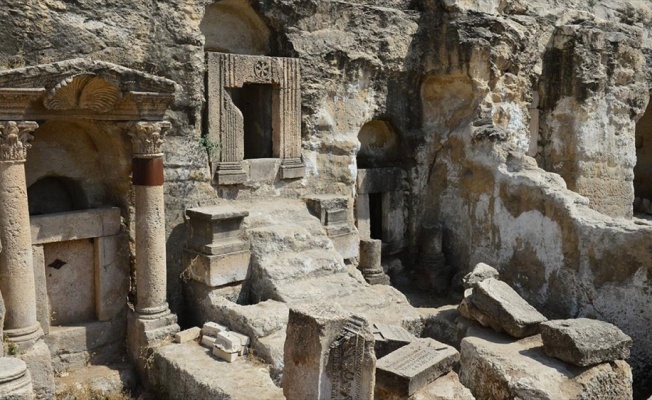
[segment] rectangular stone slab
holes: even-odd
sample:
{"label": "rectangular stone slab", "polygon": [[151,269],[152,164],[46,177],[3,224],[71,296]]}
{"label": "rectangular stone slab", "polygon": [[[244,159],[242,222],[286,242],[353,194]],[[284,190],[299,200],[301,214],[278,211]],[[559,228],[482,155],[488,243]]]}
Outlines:
{"label": "rectangular stone slab", "polygon": [[480,311],[495,322],[506,332],[512,336],[518,338],[530,336],[538,333],[540,323],[548,319],[540,313],[507,284],[494,278],[490,278],[476,284],[472,294],[466,298]]}
{"label": "rectangular stone slab", "polygon": [[428,338],[418,339],[378,360],[376,367],[376,384],[386,391],[407,398],[442,375],[452,370],[459,360],[459,353],[452,347]]}
{"label": "rectangular stone slab", "polygon": [[609,323],[585,318],[549,321],[541,324],[541,336],[546,354],[578,366],[588,366],[618,360],[625,360],[629,358],[632,339],[617,327]]}

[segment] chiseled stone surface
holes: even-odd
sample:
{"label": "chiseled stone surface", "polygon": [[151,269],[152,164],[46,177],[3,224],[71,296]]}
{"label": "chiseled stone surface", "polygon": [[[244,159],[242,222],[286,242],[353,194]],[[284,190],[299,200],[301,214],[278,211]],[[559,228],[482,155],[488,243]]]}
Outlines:
{"label": "chiseled stone surface", "polygon": [[211,354],[213,348],[207,349],[193,343],[167,345],[155,350],[151,376],[155,378],[155,386],[158,390],[158,395],[170,400],[195,399],[239,399],[250,398],[264,400],[279,400],[284,399],[282,390],[274,385],[266,368],[262,365],[244,358],[239,358],[232,363],[221,361]]}
{"label": "chiseled stone surface", "polygon": [[323,303],[290,308],[284,355],[283,393],[289,399],[342,400],[349,399],[354,400],[373,399],[376,360],[374,352],[374,337],[367,321],[353,315],[334,304]]}
{"label": "chiseled stone surface", "polygon": [[541,337],[537,335],[515,341],[511,337],[482,328],[476,325],[462,341],[459,373],[462,384],[469,388],[476,398],[502,400],[518,398],[525,399],[605,399],[632,399],[632,378],[630,366],[624,361],[599,364],[592,367],[577,367],[547,356],[544,352]]}
{"label": "chiseled stone surface", "polygon": [[573,319],[548,321],[541,324],[541,336],[546,354],[548,355],[579,366],[587,366],[617,360],[625,360],[629,357],[632,341],[630,337],[613,325],[606,322],[583,318]]}
{"label": "chiseled stone surface", "polygon": [[539,329],[539,324],[547,319],[526,301],[507,284],[494,278],[490,278],[477,283],[471,294],[465,299],[483,315],[487,317],[489,321],[484,320],[476,314],[469,314],[483,324],[488,324],[492,327],[496,326],[517,338],[528,336],[538,333]]}
{"label": "chiseled stone surface", "polygon": [[378,360],[376,367],[376,386],[387,392],[408,397],[412,395],[417,391],[429,384],[442,375],[447,373],[455,367],[459,360],[459,352],[452,347],[428,338],[418,339]]}
{"label": "chiseled stone surface", "polygon": [[[474,400],[475,398],[471,393],[469,389],[462,385],[456,372],[452,371],[438,378],[413,394],[407,400]],[[376,386],[375,400],[406,400],[406,396],[398,395],[384,390]]]}

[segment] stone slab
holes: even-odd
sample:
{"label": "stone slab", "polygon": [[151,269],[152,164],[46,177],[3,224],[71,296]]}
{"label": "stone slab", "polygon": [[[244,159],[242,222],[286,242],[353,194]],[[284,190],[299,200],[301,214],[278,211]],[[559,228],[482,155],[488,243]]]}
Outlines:
{"label": "stone slab", "polygon": [[211,287],[216,287],[236,282],[243,281],[247,276],[251,254],[249,250],[242,251],[218,255],[208,255],[192,251],[187,249],[183,251],[183,264],[186,269],[184,273],[188,278],[195,280]]}
{"label": "stone slab", "polygon": [[45,335],[49,334],[50,324],[50,308],[48,296],[45,269],[45,259],[43,245],[36,245],[32,246],[35,286],[37,319],[43,330]]}
{"label": "stone slab", "polygon": [[475,400],[469,389],[462,385],[457,374],[452,371],[438,378],[434,381],[416,392],[408,398],[388,392],[377,386],[375,396],[375,400],[462,400]]}
{"label": "stone slab", "polygon": [[417,338],[401,326],[376,323],[374,323],[372,329],[375,341],[375,352],[377,358],[381,358],[414,341]]}
{"label": "stone slab", "polygon": [[97,319],[101,321],[109,321],[117,318],[127,307],[127,297],[129,290],[130,279],[129,252],[128,234],[119,234],[119,235],[99,237],[94,240],[95,284],[96,300],[95,304]]}
{"label": "stone slab", "polygon": [[223,348],[220,344],[216,343],[212,351],[213,354],[221,359],[226,361],[230,363],[234,362],[238,357],[238,352],[236,351],[230,351],[227,349]]}
{"label": "stone slab", "polygon": [[40,244],[84,239],[117,235],[121,230],[121,219],[120,208],[113,208],[93,209],[89,210],[30,216],[31,233],[33,245]]}
{"label": "stone slab", "polygon": [[459,353],[452,347],[428,338],[418,339],[378,360],[376,367],[376,385],[386,391],[407,397],[429,384],[442,375],[451,371],[459,361]]}
{"label": "stone slab", "polygon": [[550,357],[545,354],[540,334],[515,341],[507,335],[497,333],[474,324],[461,343],[460,380],[479,399],[505,400],[518,398],[523,399],[553,399],[576,400],[583,399],[632,399],[632,376],[630,366],[624,361],[600,364],[592,367],[578,367]]}
{"label": "stone slab", "polygon": [[233,336],[230,332],[219,332],[215,337],[215,343],[214,341],[215,346],[219,346],[223,350],[230,353],[237,353],[241,351],[242,347],[241,338]]}
{"label": "stone slab", "polygon": [[583,318],[573,319],[548,321],[541,324],[541,336],[546,354],[578,366],[588,366],[618,360],[625,360],[629,358],[632,339],[615,326],[606,322]]}
{"label": "stone slab", "polygon": [[211,221],[218,220],[222,220],[238,218],[243,218],[249,215],[249,211],[229,205],[219,205],[217,206],[209,206],[193,208],[186,211],[186,215],[190,218],[194,218]]}
{"label": "stone slab", "polygon": [[153,386],[158,389],[155,398],[174,400],[199,399],[235,399],[280,400],[285,399],[281,389],[274,385],[268,371],[257,362],[251,362],[246,357],[233,363],[229,363],[218,360],[212,355],[212,349],[206,349],[193,342],[182,344],[173,344],[156,349],[154,353],[154,360],[150,376],[154,377]]}
{"label": "stone slab", "polygon": [[496,322],[506,332],[517,338],[533,335],[539,332],[539,324],[547,319],[526,301],[507,284],[494,278],[490,278],[477,283],[472,293],[468,298],[470,302],[484,314]]}
{"label": "stone slab", "polygon": [[196,340],[201,336],[201,328],[197,327],[193,327],[179,332],[174,335],[174,343],[184,343]]}
{"label": "stone slab", "polygon": [[346,228],[347,233],[337,235],[329,236],[329,237],[333,243],[335,249],[344,259],[348,259],[353,258],[358,256],[359,248],[359,237],[358,232],[352,231],[347,227]]}
{"label": "stone slab", "polygon": [[216,340],[216,337],[211,336],[207,335],[202,335],[201,342],[200,342],[202,346],[203,346],[210,349],[211,347],[212,349],[215,344]]}

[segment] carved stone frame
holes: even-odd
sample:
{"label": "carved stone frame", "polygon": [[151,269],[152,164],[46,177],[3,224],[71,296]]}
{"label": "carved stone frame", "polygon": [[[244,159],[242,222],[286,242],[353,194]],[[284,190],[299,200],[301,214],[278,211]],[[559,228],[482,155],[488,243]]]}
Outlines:
{"label": "carved stone frame", "polygon": [[228,89],[243,87],[245,83],[266,84],[272,85],[273,89],[272,103],[273,157],[281,159],[281,179],[290,179],[304,177],[305,167],[301,159],[301,109],[300,68],[299,59],[241,55],[207,52],[208,70],[208,139],[213,143],[219,144],[219,148],[211,157],[212,168],[216,183],[220,185],[240,184],[246,182],[247,176],[240,162],[244,160],[244,133],[243,116],[231,99]]}

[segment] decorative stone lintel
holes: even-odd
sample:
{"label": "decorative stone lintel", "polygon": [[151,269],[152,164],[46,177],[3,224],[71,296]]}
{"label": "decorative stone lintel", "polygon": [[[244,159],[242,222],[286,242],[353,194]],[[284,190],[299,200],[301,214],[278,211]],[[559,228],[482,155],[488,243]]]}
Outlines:
{"label": "decorative stone lintel", "polygon": [[134,158],[148,158],[163,157],[162,149],[161,149],[164,142],[162,138],[166,131],[170,129],[171,125],[169,122],[165,121],[149,122],[151,121],[141,121],[133,125],[129,131],[133,146],[133,154]]}
{"label": "decorative stone lintel", "polygon": [[38,123],[31,121],[9,121],[7,122],[0,122],[0,162],[24,162],[26,159],[27,151],[32,145],[28,143],[33,139],[32,133],[38,128]]}

